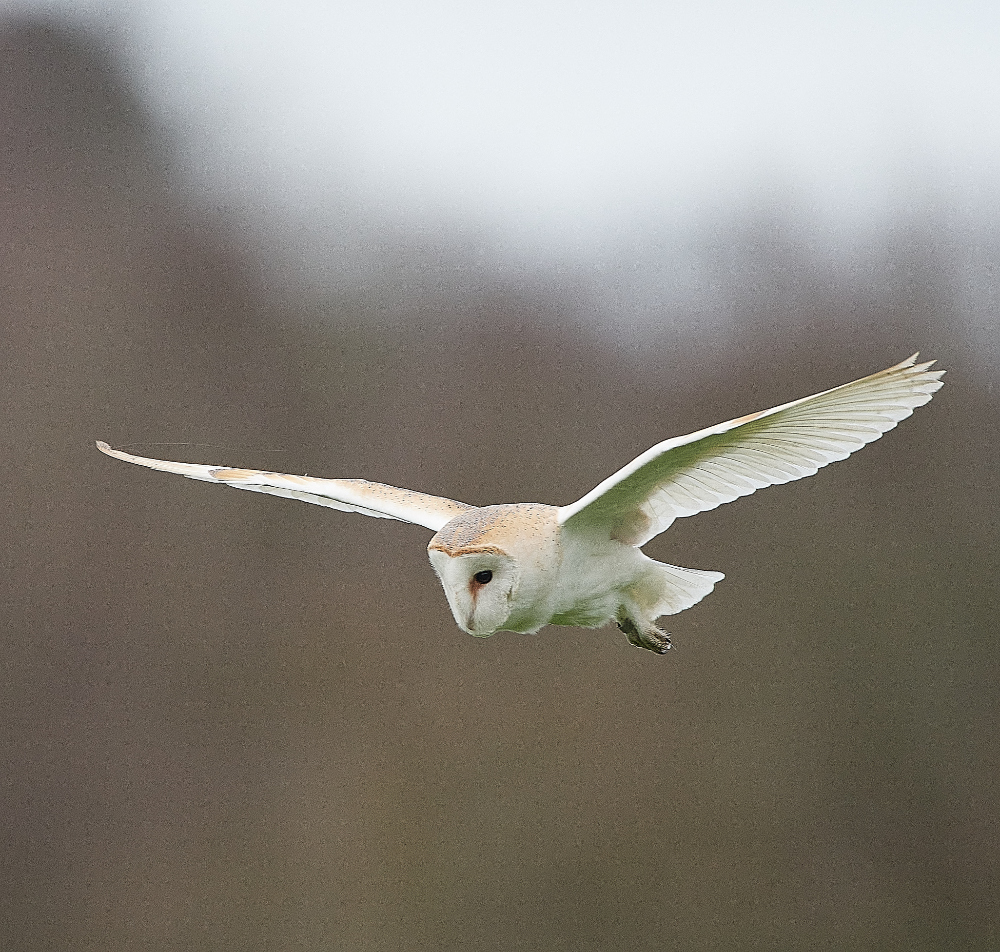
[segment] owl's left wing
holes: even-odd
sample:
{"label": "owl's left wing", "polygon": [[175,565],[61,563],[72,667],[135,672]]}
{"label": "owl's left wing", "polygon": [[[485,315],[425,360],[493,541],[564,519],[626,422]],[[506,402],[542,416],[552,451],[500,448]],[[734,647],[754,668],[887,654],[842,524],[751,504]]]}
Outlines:
{"label": "owl's left wing", "polygon": [[106,455],[152,469],[175,473],[191,478],[248,490],[282,496],[349,512],[355,512],[375,517],[393,519],[423,526],[436,532],[454,517],[473,507],[460,502],[360,479],[329,479],[209,465],[174,462],[136,456],[111,448],[106,442],[97,441],[97,448]]}
{"label": "owl's left wing", "polygon": [[639,546],[665,530],[677,518],[706,511],[767,486],[800,479],[874,441],[929,400],[941,386],[942,371],[929,370],[933,361],[917,364],[915,355],[895,366],[827,391],[663,442],[649,449],[572,505],[559,508],[559,522],[570,527],[599,530],[620,541]]}

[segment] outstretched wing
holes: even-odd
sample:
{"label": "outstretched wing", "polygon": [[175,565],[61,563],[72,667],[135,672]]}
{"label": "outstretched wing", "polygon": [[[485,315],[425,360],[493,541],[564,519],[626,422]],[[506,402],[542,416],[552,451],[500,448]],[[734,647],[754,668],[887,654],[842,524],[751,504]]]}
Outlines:
{"label": "outstretched wing", "polygon": [[649,449],[576,502],[559,510],[559,523],[607,531],[614,539],[638,546],[667,529],[675,519],[709,510],[766,486],[792,481],[814,474],[820,468],[842,458],[878,438],[929,400],[941,386],[942,370],[929,370],[933,361],[916,364],[917,354],[897,365],[848,384],[768,410],[758,412],[661,443]]}
{"label": "outstretched wing", "polygon": [[152,469],[175,473],[191,478],[248,490],[282,496],[349,512],[356,512],[375,517],[393,519],[423,526],[436,532],[455,516],[473,507],[460,502],[359,479],[328,479],[225,467],[165,461],[137,456],[113,449],[105,442],[97,441],[97,448],[107,455]]}

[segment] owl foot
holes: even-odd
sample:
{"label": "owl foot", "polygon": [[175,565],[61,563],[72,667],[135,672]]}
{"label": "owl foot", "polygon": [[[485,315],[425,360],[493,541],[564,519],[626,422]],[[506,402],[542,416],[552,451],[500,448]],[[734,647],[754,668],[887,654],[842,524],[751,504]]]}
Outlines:
{"label": "owl foot", "polygon": [[617,620],[617,627],[626,635],[629,642],[633,645],[662,654],[672,647],[669,634],[661,630],[654,625],[648,625],[641,628],[630,618],[624,617]]}

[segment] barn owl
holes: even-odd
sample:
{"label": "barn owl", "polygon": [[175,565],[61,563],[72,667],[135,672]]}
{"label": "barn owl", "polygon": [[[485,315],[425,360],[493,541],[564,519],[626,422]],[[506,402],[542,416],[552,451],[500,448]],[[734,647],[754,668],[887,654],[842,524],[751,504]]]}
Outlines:
{"label": "barn owl", "polygon": [[917,354],[898,365],[833,389],[659,443],[613,474],[577,501],[562,507],[533,503],[478,506],[359,479],[329,479],[144,458],[96,443],[104,454],[139,465],[223,485],[297,499],[335,509],[417,524],[434,532],[427,551],[459,628],[483,639],[501,630],[533,634],[547,624],[596,628],[613,621],[633,645],[663,654],[670,646],[669,636],[656,625],[657,618],[681,612],[703,599],[724,576],[719,572],[690,569],[653,561],[640,548],[679,518],[710,510],[763,487],[803,478],[879,438],[939,390],[943,371],[929,369],[934,362],[916,363]]}

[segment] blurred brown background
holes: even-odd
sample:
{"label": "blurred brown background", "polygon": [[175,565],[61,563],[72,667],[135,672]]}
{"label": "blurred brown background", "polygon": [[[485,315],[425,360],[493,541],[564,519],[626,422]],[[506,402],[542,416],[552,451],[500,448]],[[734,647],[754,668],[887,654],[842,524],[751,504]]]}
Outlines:
{"label": "blurred brown background", "polygon": [[[957,309],[968,254],[985,254],[937,208],[901,209],[846,281],[818,265],[801,228],[768,211],[708,224],[698,237],[710,294],[695,313],[669,312],[645,343],[591,329],[594,315],[568,276],[519,281],[403,239],[384,250],[417,278],[303,295],[268,277],[267,250],[185,191],[171,171],[170,143],[105,43],[66,22],[24,16],[3,22],[0,98],[4,452],[3,585],[3,948],[34,949],[995,949],[998,935],[998,595],[997,375]],[[948,369],[945,389],[880,443],[812,478],[679,523],[647,548],[660,559],[728,574],[709,600],[671,621],[676,650],[663,658],[631,648],[617,632],[556,629],[479,641],[458,632],[424,553],[427,532],[136,470],[98,455],[94,438],[162,457],[378,480],[475,502],[570,502],[655,441],[880,370],[918,349]],[[437,276],[465,268],[462,288]]]}

